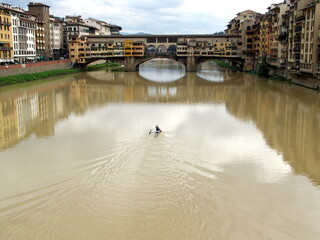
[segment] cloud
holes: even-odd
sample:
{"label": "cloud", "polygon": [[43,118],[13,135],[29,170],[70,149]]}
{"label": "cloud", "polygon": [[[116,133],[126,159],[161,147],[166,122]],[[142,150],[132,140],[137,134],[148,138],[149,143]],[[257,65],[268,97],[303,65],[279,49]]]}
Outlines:
{"label": "cloud", "polygon": [[[110,0],[76,0],[44,0],[39,1],[50,6],[51,13],[57,16],[62,17],[69,15],[81,15],[86,18],[92,17],[114,24],[121,26],[124,32],[134,33],[137,32],[144,32],[157,34],[166,33],[212,33],[224,30],[228,22],[239,12],[249,9],[264,13],[267,7],[275,1],[273,0],[263,1],[249,0],[237,1],[239,0],[220,1],[198,0],[178,0],[174,1],[170,0],[157,1],[153,0],[139,0],[141,1],[129,0],[112,1]],[[19,5],[26,8],[28,2],[23,0],[12,0],[12,5]]]}

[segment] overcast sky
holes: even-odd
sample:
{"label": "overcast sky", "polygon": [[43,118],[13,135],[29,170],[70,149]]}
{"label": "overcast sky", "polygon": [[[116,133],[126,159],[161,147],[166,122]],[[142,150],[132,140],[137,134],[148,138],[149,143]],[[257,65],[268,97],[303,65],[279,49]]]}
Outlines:
{"label": "overcast sky", "polygon": [[[122,32],[131,33],[145,32],[146,33],[160,34],[164,33],[169,34],[194,33],[208,34],[225,30],[228,22],[239,12],[249,9],[262,13],[264,13],[269,4],[283,2],[279,0],[266,0],[262,1],[256,0],[229,0],[225,1],[209,0],[115,0],[44,0],[35,2],[40,2],[51,6],[50,13],[63,18],[67,15],[81,15],[85,18],[90,17],[96,18],[122,27]],[[19,6],[26,8],[29,1],[23,0],[1,0],[14,6]]]}

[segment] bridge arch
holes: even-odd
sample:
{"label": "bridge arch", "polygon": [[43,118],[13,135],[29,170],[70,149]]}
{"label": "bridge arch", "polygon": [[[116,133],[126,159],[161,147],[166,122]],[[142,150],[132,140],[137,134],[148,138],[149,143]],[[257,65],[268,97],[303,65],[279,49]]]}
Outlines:
{"label": "bridge arch", "polygon": [[149,54],[156,54],[157,52],[157,48],[153,45],[148,45],[146,49],[146,53]]}
{"label": "bridge arch", "polygon": [[167,54],[165,55],[158,55],[156,54],[152,56],[147,58],[140,59],[140,60],[136,62],[136,70],[139,70],[140,65],[141,65],[149,61],[156,59],[167,59],[175,61],[177,63],[184,65],[184,63],[182,63],[176,59]]}
{"label": "bridge arch", "polygon": [[158,55],[159,54],[167,53],[168,52],[168,48],[164,45],[159,45],[157,51]]}
{"label": "bridge arch", "polygon": [[176,54],[177,50],[177,46],[175,45],[170,45],[168,48],[168,53],[171,54]]}

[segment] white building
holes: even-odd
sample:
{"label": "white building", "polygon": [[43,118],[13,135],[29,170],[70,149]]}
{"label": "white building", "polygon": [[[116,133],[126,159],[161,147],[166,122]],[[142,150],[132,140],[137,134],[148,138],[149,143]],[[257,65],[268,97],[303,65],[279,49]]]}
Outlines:
{"label": "white building", "polygon": [[96,29],[98,29],[97,33],[94,35],[111,35],[111,25],[103,21],[98,20],[93,18],[89,18],[84,20],[85,24]]}
{"label": "white building", "polygon": [[11,11],[12,22],[13,44],[14,56],[15,60],[21,63],[24,63],[32,61],[36,58],[36,45],[35,32],[37,28],[37,24],[35,16],[29,14],[22,9],[18,8],[13,8],[12,6]]}
{"label": "white building", "polygon": [[51,54],[55,60],[62,56],[63,42],[63,20],[56,17],[51,16],[50,18],[50,22],[51,46],[52,53]]}

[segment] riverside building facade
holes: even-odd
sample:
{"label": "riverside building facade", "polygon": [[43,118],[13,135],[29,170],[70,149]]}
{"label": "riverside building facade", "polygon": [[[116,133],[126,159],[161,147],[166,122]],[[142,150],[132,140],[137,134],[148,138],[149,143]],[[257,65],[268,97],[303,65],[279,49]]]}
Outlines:
{"label": "riverside building facade", "polygon": [[41,3],[33,2],[29,2],[28,6],[28,10],[18,7],[11,6],[10,4],[0,3],[0,64],[21,63],[26,63],[30,62],[65,58],[69,56],[68,46],[69,36],[76,34],[83,36],[92,35],[118,35],[122,27],[114,25],[95,19],[91,18],[84,20],[79,16],[67,16],[63,18],[50,15],[50,6]]}
{"label": "riverside building facade", "polygon": [[28,5],[28,11],[31,15],[32,14],[37,17],[36,18],[44,23],[43,26],[45,44],[44,55],[45,60],[49,60],[51,56],[52,51],[51,49],[51,45],[50,22],[49,6],[41,3],[37,3],[31,2]]}
{"label": "riverside building facade", "polygon": [[0,63],[10,63],[14,61],[13,54],[12,29],[12,25],[11,10],[6,7],[2,5],[0,5]]}
{"label": "riverside building facade", "polygon": [[[244,44],[242,46],[242,56],[245,60],[245,70],[256,70],[259,63],[266,59],[272,69],[272,73],[290,78],[300,79],[299,83],[304,84],[303,78],[318,79],[318,81],[313,81],[313,86],[309,87],[320,88],[320,70],[320,0],[287,0],[282,3],[274,4],[267,8],[267,12],[259,17],[258,13],[254,16],[251,11],[245,11],[239,14],[233,19],[229,23],[225,32],[241,35]],[[254,22],[251,27],[250,25],[245,26],[246,19],[251,17]],[[250,64],[254,61],[258,64]],[[242,30],[247,27],[246,31]]]}
{"label": "riverside building facade", "polygon": [[62,55],[63,57],[63,19],[57,17],[51,16],[50,17],[50,30],[51,38],[50,36],[51,42],[51,55],[53,59],[59,59]]}
{"label": "riverside building facade", "polygon": [[11,8],[12,25],[13,39],[13,48],[15,61],[17,61],[20,63],[25,63],[36,60],[36,32],[37,26],[36,17],[30,14],[22,9],[18,8]]}

